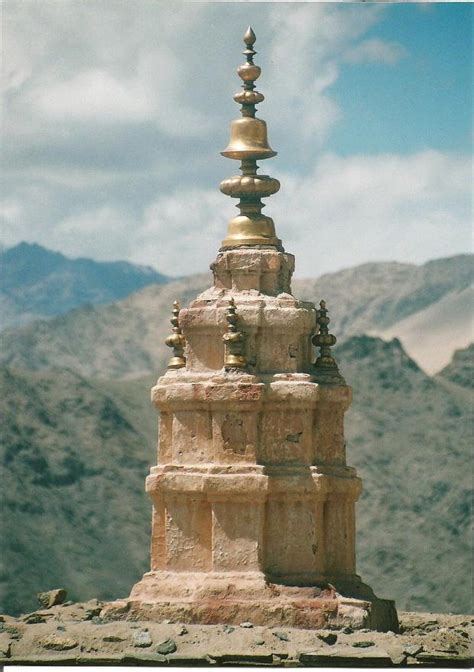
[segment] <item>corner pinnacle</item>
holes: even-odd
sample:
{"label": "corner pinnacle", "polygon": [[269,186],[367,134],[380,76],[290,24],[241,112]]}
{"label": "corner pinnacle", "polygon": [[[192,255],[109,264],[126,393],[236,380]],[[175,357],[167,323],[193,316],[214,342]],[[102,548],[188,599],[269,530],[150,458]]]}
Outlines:
{"label": "corner pinnacle", "polygon": [[331,352],[331,347],[335,345],[337,340],[335,336],[329,333],[328,327],[330,320],[326,306],[326,300],[320,300],[320,309],[316,311],[316,322],[319,327],[319,332],[313,336],[312,342],[320,351],[319,355],[314,365],[315,370],[314,377],[317,382],[321,384],[332,385],[345,385],[345,381],[339,371],[337,363]]}

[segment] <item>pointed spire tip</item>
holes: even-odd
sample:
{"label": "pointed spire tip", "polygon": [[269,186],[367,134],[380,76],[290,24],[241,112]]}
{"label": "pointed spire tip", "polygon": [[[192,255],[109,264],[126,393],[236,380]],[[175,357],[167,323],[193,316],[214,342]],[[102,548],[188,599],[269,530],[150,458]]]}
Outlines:
{"label": "pointed spire tip", "polygon": [[256,36],[251,26],[250,25],[244,35],[243,40],[247,46],[248,48],[252,47],[256,40]]}

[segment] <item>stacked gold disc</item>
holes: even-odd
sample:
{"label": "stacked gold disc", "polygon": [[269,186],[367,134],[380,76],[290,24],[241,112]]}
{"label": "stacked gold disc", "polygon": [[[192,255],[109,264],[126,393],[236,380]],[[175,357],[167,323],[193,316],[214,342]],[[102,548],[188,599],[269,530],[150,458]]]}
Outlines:
{"label": "stacked gold disc", "polygon": [[238,205],[241,214],[230,220],[226,239],[222,243],[223,248],[246,246],[269,246],[281,249],[281,241],[276,237],[274,223],[270,217],[262,215],[261,211],[264,206],[261,199],[277,192],[280,187],[279,181],[266,175],[257,175],[257,160],[270,158],[276,155],[268,143],[266,122],[256,117],[256,105],[264,100],[264,96],[255,89],[255,82],[261,74],[261,68],[253,63],[253,57],[257,53],[253,48],[256,37],[250,26],[244,36],[246,63],[238,68],[237,73],[243,82],[242,91],[235,94],[234,99],[241,107],[242,118],[231,122],[231,138],[228,146],[221,154],[228,158],[240,160],[242,175],[229,178],[221,182],[220,189],[224,194],[240,199]]}

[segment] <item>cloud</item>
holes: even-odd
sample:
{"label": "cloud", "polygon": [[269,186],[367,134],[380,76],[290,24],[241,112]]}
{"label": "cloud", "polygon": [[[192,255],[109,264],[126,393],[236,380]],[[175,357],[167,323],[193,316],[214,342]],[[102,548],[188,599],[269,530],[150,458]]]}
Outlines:
{"label": "cloud", "polygon": [[[433,258],[464,252],[469,249],[470,229],[470,163],[467,157],[432,150],[406,156],[393,154],[344,157],[329,154],[322,156],[307,176],[279,175],[282,185],[279,194],[267,199],[268,214],[274,218],[277,230],[287,250],[297,255],[297,276],[311,276],[368,261],[394,260],[418,263]],[[213,190],[195,188],[157,197],[140,212],[131,212],[108,205],[65,218],[41,238],[42,243],[73,255],[90,255],[103,260],[127,258],[139,263],[151,265],[170,275],[188,274],[205,270],[214,257],[226,232],[236,201]],[[16,203],[9,203],[7,211],[15,214]]]}
{"label": "cloud", "polygon": [[[280,103],[267,115],[272,128],[292,129],[300,138],[301,142],[300,148],[303,152],[308,151],[308,139],[314,145],[321,145],[332,128],[342,116],[339,105],[331,94],[331,88],[338,79],[342,50],[355,43],[359,37],[376,23],[381,14],[380,8],[376,6],[365,7],[369,11],[361,12],[348,5],[341,6],[312,3],[296,3],[275,7],[269,17],[272,30],[272,39],[270,49],[270,59],[274,66],[269,72],[266,86],[271,92],[272,99]],[[297,128],[293,121],[298,118]]]}
{"label": "cloud", "polygon": [[[144,0],[115,3],[75,0],[58,3],[25,0],[4,5],[5,68],[4,161],[6,203],[1,237],[8,246],[23,240],[35,241],[73,256],[82,255],[103,259],[125,258],[153,265],[171,276],[204,270],[224,237],[235,203],[211,187],[237,169],[223,166],[215,156],[226,144],[229,121],[239,115],[232,98],[240,83],[234,72],[240,60],[240,38],[248,23],[248,3],[155,3]],[[409,155],[343,156],[327,153],[327,140],[344,113],[344,96],[334,94],[342,68],[362,68],[370,61],[392,66],[405,55],[402,46],[372,36],[388,5],[333,3],[257,3],[252,4],[252,22],[257,34],[257,62],[263,67],[259,88],[268,98],[259,112],[269,125],[270,139],[281,154],[269,170],[282,180],[282,191],[268,201],[268,209],[288,250],[296,253],[298,275],[311,275],[371,259],[389,258],[416,261],[468,250],[469,191],[466,159],[447,153],[428,151]]]}
{"label": "cloud", "polygon": [[93,120],[98,123],[105,121],[115,121],[124,119],[141,120],[148,118],[151,112],[151,106],[146,94],[138,82],[119,82],[104,70],[96,69],[82,72],[67,81],[56,82],[38,91],[33,91],[31,98],[45,116],[62,119],[66,117],[72,120],[83,119]]}
{"label": "cloud", "polygon": [[[470,161],[464,157],[431,151],[406,156],[394,155],[340,157],[335,155],[324,155],[306,178],[298,178],[293,175],[279,175],[282,185],[279,194],[267,200],[267,213],[274,218],[277,230],[287,250],[296,254],[298,277],[309,276],[371,260],[376,261],[388,259],[418,263],[431,258],[464,252],[469,249],[470,225]],[[227,197],[222,204],[213,192],[204,191],[158,199],[152,208],[156,228],[147,229],[147,248],[152,249],[154,240],[164,241],[166,228],[173,259],[179,259],[174,267],[178,273],[202,270],[204,260],[211,261],[226,231],[226,221],[232,216],[231,201]],[[143,263],[153,263],[150,252],[137,249],[133,258]],[[162,249],[163,263],[167,263]],[[168,222],[164,228],[158,224]],[[160,270],[171,271],[160,266]]]}
{"label": "cloud", "polygon": [[391,65],[396,64],[399,60],[407,55],[405,48],[401,45],[395,42],[388,42],[375,38],[363,41],[345,51],[344,58],[347,62],[357,64],[367,62],[373,62]]}
{"label": "cloud", "polygon": [[289,249],[298,255],[297,275],[304,276],[367,261],[388,259],[415,262],[467,251],[469,247],[470,193],[471,170],[469,158],[431,150],[410,155],[393,155],[339,157],[331,154],[322,157],[310,175],[301,180],[293,176],[281,177],[283,186],[274,210],[280,231]]}

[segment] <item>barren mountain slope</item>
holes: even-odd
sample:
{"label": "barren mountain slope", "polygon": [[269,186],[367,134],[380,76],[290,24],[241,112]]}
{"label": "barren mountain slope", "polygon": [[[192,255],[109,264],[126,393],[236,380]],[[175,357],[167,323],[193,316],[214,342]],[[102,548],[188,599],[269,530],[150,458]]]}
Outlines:
{"label": "barren mountain slope", "polygon": [[364,334],[373,329],[384,329],[430,306],[452,292],[462,290],[472,284],[474,277],[474,255],[459,255],[452,257],[433,260],[419,266],[392,262],[368,263],[334,273],[324,275],[314,280],[294,280],[293,285],[294,294],[316,301],[322,298],[327,300],[331,311],[332,327],[340,339],[353,334]]}
{"label": "barren mountain slope", "polygon": [[164,368],[169,351],[163,342],[171,329],[170,322],[172,302],[179,297],[184,304],[194,298],[195,294],[209,284],[208,276],[195,276],[164,285],[152,285],[121,301],[100,307],[88,306],[47,321],[40,321],[17,330],[8,330],[2,333],[2,363],[8,366],[38,370],[50,368],[70,368],[86,376],[95,376],[107,379],[133,377],[151,374]]}
{"label": "barren mountain slope", "polygon": [[467,390],[446,381],[429,378],[408,357],[397,340],[386,343],[374,337],[352,337],[337,349],[342,371],[354,389],[354,403],[345,420],[349,463],[357,467],[364,482],[364,490],[358,509],[358,566],[360,571],[379,594],[396,597],[398,606],[403,609],[418,610],[425,609],[469,613],[471,608],[471,539],[470,534],[471,490],[472,398]]}
{"label": "barren mountain slope", "polygon": [[126,405],[115,389],[106,390],[70,371],[24,372],[2,369],[0,376],[2,392],[1,411],[2,418],[1,441],[2,493],[1,497],[2,537],[0,588],[1,613],[34,609],[36,592],[63,584],[67,586],[72,598],[119,595],[125,591],[147,567],[150,509],[143,487],[144,477],[154,459],[156,439],[155,418],[149,411],[149,381],[137,390],[131,383]]}
{"label": "barren mountain slope", "polygon": [[440,378],[457,384],[468,389],[474,389],[474,343],[471,343],[467,348],[457,350],[454,355],[451,361],[438,375]]}
{"label": "barren mountain slope", "polygon": [[71,259],[57,252],[52,251],[38,245],[23,242],[12,248],[0,251],[0,311],[2,327],[26,324],[34,320],[64,313],[74,308],[88,303],[95,304],[102,304],[122,298],[152,283],[162,283],[168,281],[166,277],[151,268],[120,261],[116,262],[98,262],[87,258]]}
{"label": "barren mountain slope", "polygon": [[474,307],[474,288],[470,286],[460,290],[456,290],[445,295],[438,301],[385,329],[371,331],[372,335],[382,337],[385,341],[397,336],[407,352],[421,367],[427,373],[431,375],[438,372],[449,363],[454,352],[459,349],[464,348],[474,339],[473,311]]}
{"label": "barren mountain slope", "polygon": [[[0,362],[5,365],[36,370],[51,367],[69,367],[84,375],[108,379],[145,375],[162,370],[168,355],[164,340],[170,329],[169,322],[172,301],[177,298],[184,305],[212,283],[209,273],[158,286],[151,286],[121,301],[105,306],[83,308],[45,322],[38,322],[20,329],[3,332]],[[422,266],[392,263],[368,264],[324,276],[316,280],[294,280],[293,285],[294,296],[318,302],[322,298],[327,299],[331,318],[331,329],[341,341],[348,336],[387,328],[409,315],[414,315],[428,306],[432,306],[452,292],[465,290],[472,278],[473,257],[466,255],[429,262]],[[463,328],[458,323],[452,330],[458,332]],[[445,343],[443,354],[450,351]],[[466,312],[463,316],[467,321],[470,317]],[[459,347],[454,340],[452,348]],[[421,332],[418,340],[424,341]]]}

